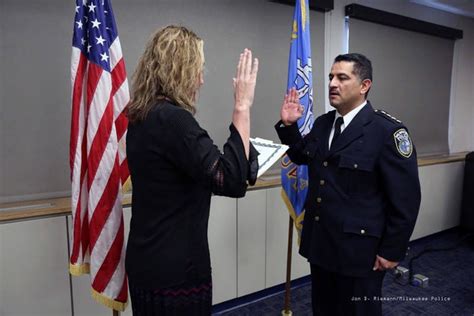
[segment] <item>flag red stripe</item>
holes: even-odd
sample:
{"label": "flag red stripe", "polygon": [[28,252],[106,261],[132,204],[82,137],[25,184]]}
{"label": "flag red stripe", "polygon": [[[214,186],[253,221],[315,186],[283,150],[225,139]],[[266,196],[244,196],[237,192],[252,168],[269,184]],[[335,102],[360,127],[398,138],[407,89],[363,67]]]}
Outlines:
{"label": "flag red stripe", "polygon": [[101,292],[106,288],[108,284],[116,269],[121,257],[124,238],[124,228],[123,217],[121,217],[120,225],[114,240],[93,281],[92,286],[96,291]]}
{"label": "flag red stripe", "polygon": [[[112,95],[114,95],[120,88],[126,80],[126,73],[125,66],[123,58],[117,63],[111,74],[112,76]],[[119,141],[127,129],[128,122],[123,110],[117,118],[115,123],[116,125],[117,137]]]}
{"label": "flag red stripe", "polygon": [[80,215],[81,205],[81,199],[79,198],[77,205],[76,210],[73,210],[75,215],[73,217],[73,223],[74,227],[73,232],[74,230],[72,249],[70,262],[75,265],[77,262],[80,250],[81,230],[81,219]]}
{"label": "flag red stripe", "polygon": [[126,79],[126,73],[125,66],[123,58],[122,58],[117,64],[111,73],[112,77],[112,95],[116,95],[115,94],[122,85]]}
{"label": "flag red stripe", "polygon": [[90,231],[91,235],[90,242],[90,250],[94,249],[96,243],[111,211],[112,211],[118,193],[118,189],[117,185],[120,181],[118,163],[118,156],[116,156],[114,166],[107,183],[92,216],[90,223]]}
{"label": "flag red stripe", "polygon": [[[90,107],[96,90],[103,71],[103,69],[97,65],[93,63],[89,63],[89,67],[87,75],[87,92],[86,107],[87,111],[85,112],[89,113]],[[87,118],[86,121],[87,123]]]}
{"label": "flag red stripe", "polygon": [[[85,175],[87,171],[86,142],[86,138],[84,134],[81,149],[82,153],[81,160],[80,181],[79,188],[78,205],[74,214],[73,214],[75,226],[74,227],[74,238],[73,253],[72,253],[75,257],[75,261],[72,262],[76,263],[79,253],[80,244],[82,244],[82,256],[84,257],[87,251],[88,247],[89,238],[88,221],[88,214],[87,201],[84,206],[82,206],[83,182],[86,180]],[[85,213],[84,217],[81,222],[81,215],[83,211]],[[84,210],[81,209],[84,207]]]}
{"label": "flag red stripe", "polygon": [[124,184],[128,178],[130,174],[129,173],[128,164],[128,160],[125,158],[120,166],[121,183]]}
{"label": "flag red stripe", "polygon": [[[79,60],[77,70],[75,76],[72,94],[72,104],[71,125],[70,148],[70,171],[71,169],[70,177],[73,178],[74,166],[79,136],[79,125],[83,84],[83,80],[86,68],[87,68],[87,60],[81,52],[79,55]],[[79,189],[79,195],[78,202],[75,209],[73,209],[73,233],[74,231],[71,258],[71,263],[76,264],[78,257],[80,248],[81,230],[81,220],[80,216],[81,210],[81,192]],[[81,163],[81,172],[83,167]],[[80,181],[82,183],[82,177]]]}
{"label": "flag red stripe", "polygon": [[84,211],[85,213],[82,223],[81,235],[82,253],[82,257],[84,258],[89,250],[89,219],[88,210],[87,205]]}
{"label": "flag red stripe", "polygon": [[74,83],[72,94],[73,95],[72,100],[71,128],[70,145],[70,160],[71,180],[77,148],[77,146],[79,135],[79,130],[80,106],[82,95],[83,84],[84,74],[87,67],[87,60],[81,52],[79,59],[79,63],[77,71],[75,78]]}
{"label": "flag red stripe", "polygon": [[126,302],[128,298],[128,290],[127,277],[125,277],[122,285],[121,290],[119,294],[116,299],[117,301],[122,302]]}
{"label": "flag red stripe", "polygon": [[128,121],[124,111],[118,116],[118,117],[115,122],[117,135],[117,139],[120,140],[126,131],[127,129]]}

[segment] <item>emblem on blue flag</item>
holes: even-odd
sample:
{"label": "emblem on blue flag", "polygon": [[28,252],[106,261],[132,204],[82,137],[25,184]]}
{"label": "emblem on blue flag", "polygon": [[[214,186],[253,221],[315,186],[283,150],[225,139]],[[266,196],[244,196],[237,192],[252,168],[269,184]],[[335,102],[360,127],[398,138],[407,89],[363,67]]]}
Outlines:
{"label": "emblem on blue flag", "polygon": [[[301,105],[305,108],[303,115],[297,122],[300,132],[304,136],[311,130],[314,119],[312,110],[313,102],[312,68],[311,57],[309,7],[308,0],[296,0],[292,30],[288,68],[287,92],[291,88],[296,87]],[[308,189],[308,171],[307,166],[303,165],[299,166],[291,162],[288,156],[285,155],[282,160],[281,178],[282,186],[282,194],[299,234],[301,234],[302,225],[304,216],[304,204]]]}

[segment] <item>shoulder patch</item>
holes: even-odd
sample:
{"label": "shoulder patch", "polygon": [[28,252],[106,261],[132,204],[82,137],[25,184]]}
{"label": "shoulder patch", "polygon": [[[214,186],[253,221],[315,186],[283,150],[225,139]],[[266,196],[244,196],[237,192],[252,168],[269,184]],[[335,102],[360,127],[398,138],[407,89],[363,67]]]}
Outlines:
{"label": "shoulder patch", "polygon": [[413,144],[409,135],[406,129],[404,128],[400,128],[402,129],[399,129],[393,134],[395,145],[399,154],[404,157],[408,158],[412,155],[413,149]]}
{"label": "shoulder patch", "polygon": [[383,110],[381,110],[375,109],[374,111],[375,113],[380,115],[381,116],[396,122],[399,123],[403,123],[400,120]]}

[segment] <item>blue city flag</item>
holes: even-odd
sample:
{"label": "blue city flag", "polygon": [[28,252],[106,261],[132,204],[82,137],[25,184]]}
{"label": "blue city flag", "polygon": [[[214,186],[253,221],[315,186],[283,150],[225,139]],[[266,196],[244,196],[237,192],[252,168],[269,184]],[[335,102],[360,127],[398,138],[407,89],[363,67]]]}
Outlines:
{"label": "blue city flag", "polygon": [[[300,132],[304,136],[311,130],[314,119],[312,108],[313,102],[312,73],[310,34],[310,25],[308,0],[296,0],[292,30],[288,69],[288,74],[287,91],[292,88],[296,87],[301,105],[305,108],[303,115],[297,122]],[[281,178],[282,186],[282,195],[292,217],[299,234],[301,233],[302,226],[304,215],[304,204],[308,190],[308,169],[306,165],[299,166],[291,162],[286,154],[282,160]]]}

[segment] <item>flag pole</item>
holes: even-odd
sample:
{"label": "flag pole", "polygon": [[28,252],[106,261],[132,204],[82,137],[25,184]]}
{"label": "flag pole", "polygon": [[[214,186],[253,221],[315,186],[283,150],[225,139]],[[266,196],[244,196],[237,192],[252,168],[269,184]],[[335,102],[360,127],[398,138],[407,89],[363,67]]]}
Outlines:
{"label": "flag pole", "polygon": [[288,240],[287,257],[286,281],[285,288],[285,300],[284,309],[281,314],[283,315],[281,316],[290,316],[292,315],[292,311],[290,309],[291,284],[291,273],[292,251],[293,228],[293,220],[291,216],[289,216]]}

